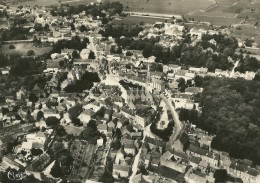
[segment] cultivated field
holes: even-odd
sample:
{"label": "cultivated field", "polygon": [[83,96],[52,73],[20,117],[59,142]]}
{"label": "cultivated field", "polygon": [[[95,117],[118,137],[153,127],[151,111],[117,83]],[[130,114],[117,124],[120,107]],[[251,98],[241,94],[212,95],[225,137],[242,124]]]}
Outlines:
{"label": "cultivated field", "polygon": [[52,48],[50,47],[39,47],[41,48],[34,47],[32,43],[23,43],[19,44],[13,44],[15,47],[15,49],[9,49],[9,44],[3,45],[1,46],[0,53],[10,54],[15,53],[20,53],[22,55],[26,55],[29,49],[30,50],[34,50],[36,56],[37,55],[41,55],[50,51],[51,51]]}
{"label": "cultivated field", "polygon": [[25,5],[30,6],[32,7],[37,5],[40,6],[49,6],[56,5],[60,4],[58,2],[58,0],[21,0],[17,1],[12,1],[11,4],[16,7],[20,5],[25,6]]}
{"label": "cultivated field", "polygon": [[222,5],[229,6],[241,0],[215,0],[215,1],[218,5]]}

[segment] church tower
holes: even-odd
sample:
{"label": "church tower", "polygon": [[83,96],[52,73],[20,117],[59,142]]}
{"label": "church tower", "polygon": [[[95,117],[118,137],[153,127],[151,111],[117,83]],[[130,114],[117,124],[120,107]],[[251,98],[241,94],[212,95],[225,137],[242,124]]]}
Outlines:
{"label": "church tower", "polygon": [[148,86],[151,80],[150,69],[150,64],[148,63],[147,71],[147,75],[146,82],[147,86]]}

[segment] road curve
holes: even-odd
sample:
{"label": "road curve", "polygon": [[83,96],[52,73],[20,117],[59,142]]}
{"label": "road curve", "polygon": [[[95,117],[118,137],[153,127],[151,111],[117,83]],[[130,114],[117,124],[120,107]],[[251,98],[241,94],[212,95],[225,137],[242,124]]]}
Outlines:
{"label": "road curve", "polygon": [[179,116],[171,102],[171,100],[167,99],[162,93],[160,96],[162,99],[166,104],[168,109],[170,110],[174,120],[175,124],[173,130],[173,132],[168,143],[168,144],[172,145],[170,146],[172,147],[174,143],[177,139],[178,135],[180,134],[183,127],[183,125],[181,121],[179,120]]}

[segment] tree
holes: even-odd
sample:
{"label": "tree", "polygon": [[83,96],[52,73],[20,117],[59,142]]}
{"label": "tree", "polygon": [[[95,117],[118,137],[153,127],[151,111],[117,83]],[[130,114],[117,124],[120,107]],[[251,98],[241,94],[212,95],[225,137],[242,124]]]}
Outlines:
{"label": "tree", "polygon": [[29,101],[33,102],[34,103],[38,101],[38,98],[35,93],[30,93],[29,97]]}
{"label": "tree", "polygon": [[15,46],[13,45],[9,45],[9,49],[15,49]]}
{"label": "tree", "polygon": [[81,132],[80,137],[81,139],[86,140],[90,143],[95,144],[96,144],[96,140],[100,137],[100,133],[96,130],[91,127],[87,127]]}
{"label": "tree", "polygon": [[87,123],[87,127],[89,127],[95,131],[97,130],[97,128],[96,121],[94,120],[90,120],[88,124]]}
{"label": "tree", "polygon": [[58,125],[56,129],[57,135],[61,137],[65,136],[66,134],[67,136],[67,133],[63,126],[59,125]]}
{"label": "tree", "polygon": [[181,92],[184,92],[186,88],[186,83],[185,79],[181,77],[181,79],[180,77],[177,81],[178,83],[178,87]]}
{"label": "tree", "polygon": [[29,50],[27,53],[27,56],[31,56],[35,55],[35,52],[33,50]]}
{"label": "tree", "polygon": [[218,183],[220,183],[225,182],[228,176],[227,175],[227,171],[224,169],[217,169],[214,173],[215,182]]}
{"label": "tree", "polygon": [[72,54],[72,58],[80,58],[80,55],[79,54],[75,49]]}
{"label": "tree", "polygon": [[150,57],[152,54],[152,50],[153,48],[151,44],[147,44],[147,46],[146,44],[143,50],[143,56],[146,58]]}
{"label": "tree", "polygon": [[53,177],[58,178],[63,176],[62,169],[60,166],[60,164],[56,161],[54,164],[54,165],[51,170],[50,173]]}
{"label": "tree", "polygon": [[40,149],[37,149],[33,148],[32,147],[31,152],[33,156],[38,156],[42,154],[44,152]]}
{"label": "tree", "polygon": [[80,27],[80,31],[83,32],[88,31],[88,30],[85,25],[81,25]]}
{"label": "tree", "polygon": [[104,25],[108,23],[108,19],[105,17],[103,17],[102,20],[102,24],[104,24]]}
{"label": "tree", "polygon": [[65,148],[63,143],[61,142],[57,142],[57,141],[52,145],[51,150],[54,156],[54,157],[58,157],[60,152],[62,152]]}
{"label": "tree", "polygon": [[179,113],[179,120],[181,121],[185,121],[189,120],[189,110],[182,108]]}
{"label": "tree", "polygon": [[114,151],[115,150],[119,150],[121,147],[121,143],[118,139],[113,141],[112,140],[111,147]]}
{"label": "tree", "polygon": [[47,126],[51,126],[58,125],[60,121],[58,121],[60,120],[55,117],[48,117],[46,120],[46,124]]}
{"label": "tree", "polygon": [[134,54],[128,51],[126,52],[126,56],[132,56]]}
{"label": "tree", "polygon": [[203,77],[198,75],[196,75],[194,79],[195,85],[197,87],[202,87],[203,83]]}
{"label": "tree", "polygon": [[140,173],[143,175],[148,175],[149,174],[144,165],[142,163],[139,167]]}
{"label": "tree", "polygon": [[42,111],[38,111],[36,118],[37,121],[40,121],[43,117],[44,119],[44,115]]}
{"label": "tree", "polygon": [[88,58],[91,59],[95,59],[95,53],[92,51],[90,51]]}

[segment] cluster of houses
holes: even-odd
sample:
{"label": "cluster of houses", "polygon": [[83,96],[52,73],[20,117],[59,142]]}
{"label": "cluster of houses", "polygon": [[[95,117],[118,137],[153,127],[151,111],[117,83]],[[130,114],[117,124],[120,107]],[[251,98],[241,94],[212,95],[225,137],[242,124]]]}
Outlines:
{"label": "cluster of houses", "polygon": [[[76,35],[82,39],[86,37],[90,40],[90,44],[80,52],[73,49],[64,49],[59,53],[52,54],[50,59],[46,61],[46,69],[44,73],[50,75],[50,79],[45,86],[36,85],[30,92],[22,88],[13,96],[5,96],[5,103],[0,104],[0,120],[2,128],[0,132],[0,149],[3,156],[0,166],[1,170],[6,170],[10,167],[17,170],[25,168],[27,174],[32,174],[37,178],[41,179],[41,173],[50,163],[50,157],[45,151],[50,146],[54,135],[53,131],[46,122],[48,118],[57,118],[68,134],[79,136],[92,120],[96,121],[97,130],[106,137],[106,144],[103,138],[96,139],[97,148],[104,148],[98,152],[102,167],[106,167],[108,155],[112,158],[113,167],[112,174],[114,178],[129,178],[132,173],[135,157],[140,153],[139,163],[147,169],[155,170],[163,166],[184,176],[185,182],[214,183],[214,172],[219,169],[226,169],[230,176],[240,178],[245,182],[255,183],[260,182],[259,168],[252,168],[252,162],[248,160],[233,161],[226,152],[220,152],[210,148],[212,137],[202,130],[196,129],[188,135],[191,143],[188,149],[184,152],[166,149],[166,142],[151,136],[144,136],[143,130],[151,124],[157,112],[161,100],[160,93],[167,93],[175,108],[198,109],[198,104],[194,103],[193,95],[202,92],[202,88],[194,87],[187,87],[183,93],[175,92],[178,88],[178,79],[182,78],[186,81],[193,80],[198,75],[203,77],[207,76],[220,77],[241,77],[251,81],[256,74],[248,71],[244,74],[217,69],[213,72],[208,72],[208,68],[197,68],[191,67],[187,69],[173,64],[163,65],[161,71],[151,71],[151,67],[155,62],[155,57],[144,58],[140,51],[130,50],[124,50],[121,55],[110,53],[110,48],[116,45],[114,38],[103,39],[99,33],[101,20],[95,20],[84,12],[73,16],[73,25],[77,29],[83,25],[93,31],[87,35],[81,32],[72,30],[72,19],[65,17],[52,17],[49,9],[36,7],[33,9],[25,7],[14,11],[7,8],[8,13],[13,16],[20,15],[29,18],[32,14],[34,18],[24,26],[31,28],[30,32],[35,33],[34,24],[49,25],[51,30],[44,35],[36,35],[43,42],[55,42],[65,39],[69,40]],[[145,30],[139,33],[138,38],[145,38],[160,37],[160,45],[173,47],[182,37],[185,27],[177,24],[158,22],[154,25],[144,26]],[[127,84],[135,85],[132,87],[119,86],[110,84],[98,83],[86,92],[78,93],[66,93],[64,89],[82,78],[85,71],[98,72],[100,78],[105,77],[107,72]],[[203,34],[214,34],[218,32],[199,29],[191,29],[190,33],[194,40],[200,40]],[[9,75],[10,67],[0,69],[1,75]],[[30,93],[34,93],[38,100],[34,102],[29,100]],[[19,141],[12,149],[7,155],[10,144]],[[89,59],[89,53],[94,52],[96,59]],[[85,142],[78,141],[73,143],[87,146]],[[71,59],[76,51],[80,58]],[[60,81],[61,74],[67,75],[64,80]],[[78,159],[78,153],[73,151],[73,157]],[[121,136],[117,138],[115,134],[119,129]],[[67,65],[72,63],[72,69],[67,68]],[[122,97],[122,92],[127,93],[126,97]],[[133,56],[128,56],[126,52],[131,52]],[[35,151],[43,152],[35,155]],[[134,176],[140,178],[140,174]],[[162,33],[167,36],[162,37]],[[213,45],[214,40],[210,40]],[[119,144],[117,149],[115,144]],[[78,119],[79,123],[74,122]]]}

